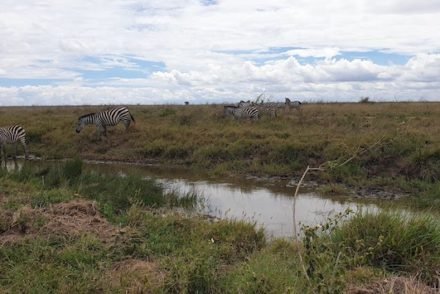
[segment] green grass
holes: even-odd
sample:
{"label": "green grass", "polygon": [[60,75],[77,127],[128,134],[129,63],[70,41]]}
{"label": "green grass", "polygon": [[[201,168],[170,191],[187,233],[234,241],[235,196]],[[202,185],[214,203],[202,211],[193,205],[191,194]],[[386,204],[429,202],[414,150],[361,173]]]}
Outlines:
{"label": "green grass", "polygon": [[[130,106],[138,125],[125,134],[120,126],[109,131],[109,138],[97,141],[92,127],[78,135],[74,134],[74,124],[79,115],[99,109],[99,107],[11,108],[0,117],[0,125],[19,123],[27,129],[30,153],[47,158],[61,158],[65,156],[76,159],[46,167],[29,164],[20,172],[9,174],[2,171],[0,175],[0,238],[11,233],[33,236],[0,246],[0,292],[124,292],[128,289],[140,289],[170,293],[342,293],[350,285],[365,284],[394,275],[414,277],[431,286],[436,285],[440,266],[439,190],[439,103],[322,104],[305,105],[302,121],[294,112],[274,120],[266,119],[252,123],[223,119],[220,106]],[[334,219],[319,227],[305,228],[301,242],[281,241],[266,241],[263,232],[251,224],[232,221],[213,222],[186,212],[178,212],[172,208],[193,207],[199,201],[197,195],[168,193],[158,184],[135,175],[121,177],[86,170],[79,158],[151,162],[184,165],[208,174],[227,175],[259,175],[300,176],[307,165],[316,166],[324,162],[349,158],[359,147],[362,151],[383,136],[383,142],[340,167],[308,176],[325,184],[321,189],[325,195],[339,194],[349,189],[370,188],[409,193],[413,196],[398,205],[420,209],[420,215],[399,215],[394,213],[360,214],[345,223]],[[79,199],[95,201],[100,213],[119,234],[114,239],[106,240],[96,233],[64,234],[41,231],[50,220],[35,212],[48,211],[55,205]],[[153,265],[148,273],[137,277],[129,271],[124,274],[128,279],[114,285],[116,266],[131,259]]]}
{"label": "green grass", "polygon": [[[25,197],[24,201],[30,201],[33,207],[44,207],[51,204],[69,201],[80,195],[84,198],[97,201],[100,205],[103,214],[109,218],[114,219],[123,214],[134,204],[144,207],[156,208],[165,207],[169,208],[176,207],[194,208],[201,200],[193,193],[182,195],[172,192],[165,192],[164,187],[160,184],[150,179],[145,179],[138,175],[128,175],[124,177],[99,173],[92,171],[83,171],[82,163],[78,158],[61,163],[55,163],[45,166],[29,163],[20,171],[11,173],[4,173],[2,180],[5,184],[11,183],[14,187],[16,184],[13,180],[25,183],[31,183],[30,188],[36,193],[29,199]],[[14,205],[13,202],[21,202],[19,196],[8,205]]]}
{"label": "green grass", "polygon": [[287,292],[294,293],[312,293],[312,289],[308,289],[308,284],[299,270],[301,265],[296,252],[300,247],[283,240],[277,240],[262,250],[250,256],[249,260],[233,267],[224,277],[222,283],[224,293],[283,293]]}
{"label": "green grass", "polygon": [[[0,205],[0,241],[7,240],[8,234],[16,237],[17,241],[0,245],[0,291],[43,293],[72,291],[77,292],[91,292],[104,290],[108,292],[124,292],[123,288],[131,281],[121,282],[119,286],[108,283],[116,263],[126,260],[148,261],[156,265],[157,270],[165,273],[160,291],[171,292],[187,292],[214,291],[217,285],[215,281],[226,265],[243,261],[248,256],[265,245],[264,232],[255,229],[254,225],[241,222],[221,221],[213,223],[203,218],[173,211],[174,207],[192,207],[198,201],[197,194],[180,195],[165,192],[159,184],[133,175],[124,177],[87,172],[82,170],[82,162],[75,160],[46,167],[29,165],[20,172],[1,174]],[[45,227],[50,221],[51,206],[79,199],[90,199],[95,201],[102,214],[124,232],[112,239],[88,232],[82,232],[74,228],[71,235],[69,231],[51,231],[50,227]],[[77,214],[68,213],[55,223],[66,221],[75,228]],[[138,279],[134,283],[149,289],[148,285]],[[153,279],[160,274],[153,271]]]}
{"label": "green grass", "polygon": [[0,286],[3,291],[30,293],[51,293],[67,291],[68,292],[86,292],[96,290],[95,280],[98,280],[105,266],[110,261],[106,258],[102,243],[90,236],[84,236],[76,240],[47,240],[42,238],[38,238],[31,240],[12,246],[4,246],[0,247],[0,263],[2,270],[0,274]]}
{"label": "green grass", "polygon": [[98,110],[103,107],[13,107],[2,113],[0,125],[20,123],[27,129],[30,153],[46,158],[77,157],[85,159],[116,160],[183,165],[202,172],[219,175],[242,175],[247,174],[277,176],[299,176],[307,165],[316,166],[327,161],[346,159],[358,150],[364,150],[383,137],[380,144],[358,156],[347,165],[313,176],[318,180],[347,186],[351,189],[370,187],[406,193],[419,197],[438,198],[432,187],[438,180],[440,161],[439,153],[440,145],[438,118],[440,114],[440,103],[337,103],[333,104],[314,104],[304,105],[302,118],[295,112],[284,114],[274,120],[266,118],[252,123],[223,118],[221,105],[161,106],[129,106],[130,111],[136,119],[136,126],[125,133],[120,125],[109,129],[109,138],[96,141],[94,128],[90,126],[78,135],[74,131],[76,120],[82,114]]}
{"label": "green grass", "polygon": [[440,223],[438,219],[429,215],[407,216],[396,213],[383,212],[376,215],[369,214],[363,215],[357,215],[347,223],[336,229],[332,236],[332,241],[343,254],[352,258],[356,265],[365,265],[383,268],[388,271],[399,273],[410,273],[431,284],[438,283],[438,270],[440,266]]}
{"label": "green grass", "polygon": [[[1,244],[0,249],[0,292],[50,293],[69,292],[89,292],[122,293],[126,291],[151,291],[160,293],[341,293],[352,285],[364,285],[389,276],[415,276],[427,285],[436,285],[437,270],[440,266],[440,226],[437,218],[431,215],[402,215],[386,212],[375,214],[357,214],[349,221],[343,221],[344,214],[317,227],[305,227],[300,242],[281,240],[266,241],[263,230],[257,230],[253,224],[229,220],[212,221],[191,213],[174,210],[175,202],[167,200],[169,196],[157,184],[132,176],[122,177],[84,171],[81,162],[75,160],[47,167],[29,165],[20,172],[0,175],[0,242],[9,235],[17,238]],[[54,206],[78,199],[95,201],[98,209],[107,220],[105,230],[114,231],[113,234],[97,231],[83,231],[75,225],[81,223],[78,218],[91,217],[86,226],[103,223],[94,212],[79,214],[66,211],[64,215],[50,214]],[[70,225],[57,230],[47,226],[52,218],[57,218],[55,223],[68,221]]]}

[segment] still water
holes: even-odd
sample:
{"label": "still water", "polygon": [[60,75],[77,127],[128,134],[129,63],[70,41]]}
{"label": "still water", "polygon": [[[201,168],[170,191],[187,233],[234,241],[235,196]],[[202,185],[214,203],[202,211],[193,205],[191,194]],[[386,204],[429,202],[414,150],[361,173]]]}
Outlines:
{"label": "still water", "polygon": [[[192,173],[185,169],[153,166],[143,166],[114,163],[110,164],[88,162],[87,166],[93,169],[122,174],[133,172],[140,173],[146,177],[155,179],[163,184],[165,188],[185,194],[192,191],[203,198],[203,204],[200,208],[201,213],[214,217],[225,219],[244,220],[256,223],[257,227],[263,227],[269,237],[292,237],[294,232],[293,221],[293,196],[296,188],[288,185],[288,180],[256,180],[233,178],[214,178]],[[346,198],[335,199],[322,197],[312,191],[305,193],[299,193],[296,200],[295,218],[298,232],[301,224],[310,225],[316,225],[322,223],[328,218],[347,209],[369,211],[377,211],[377,206],[357,203]]]}

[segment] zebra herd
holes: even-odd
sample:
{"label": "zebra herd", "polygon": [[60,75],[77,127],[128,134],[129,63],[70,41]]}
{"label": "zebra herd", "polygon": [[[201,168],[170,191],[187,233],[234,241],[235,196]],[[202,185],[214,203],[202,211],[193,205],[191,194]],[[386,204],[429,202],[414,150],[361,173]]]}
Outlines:
{"label": "zebra herd", "polygon": [[287,111],[287,110],[294,109],[301,111],[301,107],[302,103],[299,101],[292,101],[286,97],[284,103],[280,102],[276,102],[256,103],[249,101],[241,101],[236,105],[224,105],[224,117],[232,117],[236,119],[243,119],[258,120],[261,115],[267,115],[273,118],[277,117],[279,111],[283,109]]}
{"label": "zebra herd", "polygon": [[[261,114],[267,114],[273,117],[277,117],[277,111],[281,109],[289,109],[293,108],[300,111],[301,109],[301,101],[292,101],[286,97],[284,103],[255,103],[242,101],[236,105],[228,105],[224,106],[224,115],[227,117],[232,117],[236,119],[243,119],[258,120]],[[80,116],[77,123],[76,132],[80,133],[83,128],[87,125],[96,125],[98,138],[99,140],[102,135],[107,136],[107,127],[116,125],[121,122],[124,124],[126,131],[132,122],[136,123],[134,118],[126,107],[117,107],[104,111],[95,113],[91,113]],[[26,143],[26,133],[24,128],[18,125],[0,128],[0,167],[3,159],[6,167],[7,157],[5,147],[6,144],[15,144],[15,150],[14,161],[17,156],[18,143],[22,144],[25,154],[25,160],[28,159],[28,149]]]}
{"label": "zebra herd", "polygon": [[[121,122],[124,124],[126,131],[132,122],[135,124],[135,119],[128,110],[127,107],[118,107],[112,109],[96,113],[90,113],[79,117],[77,123],[76,132],[80,133],[84,126],[94,124],[97,129],[98,139],[102,134],[107,137],[107,126],[114,126]],[[0,158],[0,166],[3,158],[5,167],[7,158],[5,147],[6,144],[15,144],[15,154],[13,158],[15,162],[17,155],[18,143],[22,144],[25,154],[25,160],[28,160],[28,149],[26,143],[26,133],[23,127],[16,125],[13,126],[0,128],[0,147],[1,151]]]}

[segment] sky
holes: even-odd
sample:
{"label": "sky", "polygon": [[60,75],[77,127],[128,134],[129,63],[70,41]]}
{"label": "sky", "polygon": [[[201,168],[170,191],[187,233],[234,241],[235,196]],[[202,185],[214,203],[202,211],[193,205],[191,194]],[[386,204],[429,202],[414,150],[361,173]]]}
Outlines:
{"label": "sky", "polygon": [[359,101],[362,96],[377,101],[440,101],[440,0],[350,0],[270,0],[150,0],[0,0],[0,106],[18,105],[182,104],[185,100],[192,104],[219,103],[253,99],[263,93],[266,100],[283,101],[284,97],[304,101]]}

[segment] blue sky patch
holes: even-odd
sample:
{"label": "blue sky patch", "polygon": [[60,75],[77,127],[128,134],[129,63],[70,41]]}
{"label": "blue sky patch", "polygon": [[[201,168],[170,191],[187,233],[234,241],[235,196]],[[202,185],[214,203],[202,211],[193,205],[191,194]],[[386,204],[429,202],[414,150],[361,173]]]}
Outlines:
{"label": "blue sky patch", "polygon": [[58,83],[62,81],[66,81],[67,80],[53,79],[28,79],[8,78],[0,78],[0,87],[17,87],[30,86],[49,85],[53,85]]}
{"label": "blue sky patch", "polygon": [[204,6],[208,6],[217,5],[218,3],[218,1],[216,0],[200,0],[200,3]]}
{"label": "blue sky patch", "polygon": [[361,59],[366,60],[370,60],[374,63],[380,65],[403,65],[407,63],[411,56],[407,55],[404,55],[396,53],[391,53],[375,50],[373,51],[358,52],[348,51],[340,51],[341,55],[338,55],[337,59],[343,58],[348,60]]}
{"label": "blue sky patch", "polygon": [[117,78],[130,79],[146,78],[156,71],[162,71],[166,69],[165,63],[161,62],[151,61],[133,57],[104,57],[85,56],[81,60],[90,66],[90,69],[69,69],[78,73],[83,79],[91,81],[101,81],[107,79]]}
{"label": "blue sky patch", "polygon": [[[294,50],[306,50],[309,48],[295,47],[272,47],[265,50],[220,50],[215,52],[240,56],[244,58],[249,57],[249,60],[260,66],[266,62],[286,59],[289,55],[294,57],[302,64],[314,64],[325,59],[325,57],[303,56],[295,54],[290,54],[289,51]],[[340,51],[339,54],[334,57],[336,60],[345,59],[351,61],[356,59],[369,60],[378,65],[405,65],[412,56],[402,54],[387,52],[379,50],[372,50],[370,51]]]}
{"label": "blue sky patch", "polygon": [[[147,79],[154,71],[163,71],[167,69],[163,62],[159,62],[147,60],[135,57],[127,56],[122,57],[118,56],[99,57],[93,56],[84,56],[79,59],[75,67],[62,68],[62,70],[70,72],[73,76],[77,76],[90,83],[99,83],[108,80],[119,79]],[[15,78],[0,78],[0,87],[18,87],[29,86],[50,85],[54,85],[70,81],[72,79],[58,79],[49,77],[47,78],[25,78],[21,79]],[[46,61],[40,61],[40,63],[44,63]]]}

